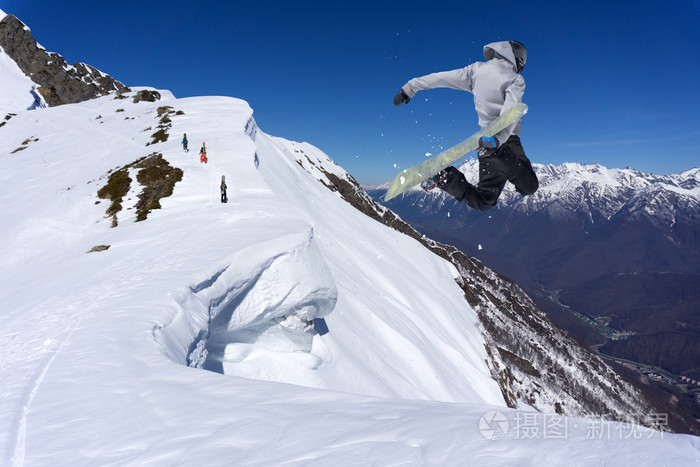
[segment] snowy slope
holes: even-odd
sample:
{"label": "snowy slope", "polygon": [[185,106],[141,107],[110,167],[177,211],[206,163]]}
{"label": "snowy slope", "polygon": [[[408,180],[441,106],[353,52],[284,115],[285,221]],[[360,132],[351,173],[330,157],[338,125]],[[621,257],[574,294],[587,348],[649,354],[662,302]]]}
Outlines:
{"label": "snowy slope", "polygon": [[[468,462],[490,465],[589,464],[594,461],[680,465],[698,461],[698,438],[664,434],[622,424],[606,425],[581,419],[558,418],[556,435],[551,417],[507,409],[497,385],[490,377],[479,322],[454,281],[455,268],[410,239],[365,217],[320,183],[295,160],[302,152],[310,163],[327,157],[318,149],[267,135],[258,129],[245,101],[216,97],[177,99],[164,90],[157,103],[115,99],[114,95],[78,104],[19,112],[0,129],[0,204],[2,211],[0,254],[0,382],[0,465],[186,464],[191,465],[310,463],[333,464],[458,464]],[[138,186],[134,181],[114,229],[104,214],[108,203],[95,195],[109,173],[155,151],[184,171],[184,178],[146,221],[134,223]],[[147,146],[159,124],[158,107],[167,105],[185,114],[173,116],[168,141]],[[503,414],[510,423],[504,440],[491,441],[493,425],[478,425],[491,410]],[[314,333],[307,320],[324,316],[331,331],[322,337]],[[226,175],[229,204],[219,203],[218,183]],[[196,149],[206,140],[209,164],[200,164]],[[183,153],[178,142],[186,131],[192,151]],[[110,245],[107,251],[87,253],[95,245]]]}

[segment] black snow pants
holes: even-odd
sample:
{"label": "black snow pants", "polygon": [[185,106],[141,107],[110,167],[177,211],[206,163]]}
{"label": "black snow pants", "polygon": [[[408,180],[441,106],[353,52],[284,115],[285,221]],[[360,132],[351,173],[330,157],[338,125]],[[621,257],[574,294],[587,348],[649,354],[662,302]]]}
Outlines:
{"label": "black snow pants", "polygon": [[461,172],[453,167],[447,167],[447,179],[437,186],[459,200],[464,202],[472,208],[484,211],[494,207],[507,181],[513,183],[517,192],[524,196],[535,193],[540,185],[530,162],[524,152],[520,139],[517,135],[511,135],[507,141],[496,149],[491,155],[479,158],[479,181],[476,187],[469,183]]}

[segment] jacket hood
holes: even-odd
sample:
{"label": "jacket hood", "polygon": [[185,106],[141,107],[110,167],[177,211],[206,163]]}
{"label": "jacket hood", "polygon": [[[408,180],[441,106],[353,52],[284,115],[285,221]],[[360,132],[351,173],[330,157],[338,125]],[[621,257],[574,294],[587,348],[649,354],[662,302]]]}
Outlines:
{"label": "jacket hood", "polygon": [[487,61],[492,59],[497,56],[499,56],[506,60],[513,65],[513,69],[517,72],[517,68],[516,61],[511,45],[508,41],[500,41],[491,43],[484,46],[483,51],[485,57]]}

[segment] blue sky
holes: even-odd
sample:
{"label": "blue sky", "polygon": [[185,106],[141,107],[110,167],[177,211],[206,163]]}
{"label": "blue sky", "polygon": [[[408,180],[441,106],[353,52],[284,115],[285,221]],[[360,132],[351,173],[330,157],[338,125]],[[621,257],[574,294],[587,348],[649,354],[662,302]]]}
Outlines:
{"label": "blue sky", "polygon": [[263,132],[320,147],[363,184],[388,182],[398,171],[463,140],[479,128],[470,93],[441,89],[418,93],[407,106],[393,107],[392,97],[405,82],[415,76],[462,67],[483,58],[482,45],[499,40],[520,40],[528,49],[528,62],[523,74],[527,84],[524,100],[531,108],[523,123],[522,142],[531,161],[546,164],[569,162],[598,163],[610,167],[630,167],[661,174],[677,172],[700,165],[700,0],[674,1],[453,1],[239,1],[103,1],[0,0],[0,9],[20,17],[43,46],[64,56],[69,63],[87,62],[130,86],[146,85],[170,90],[178,97],[209,95],[233,96],[248,101]]}

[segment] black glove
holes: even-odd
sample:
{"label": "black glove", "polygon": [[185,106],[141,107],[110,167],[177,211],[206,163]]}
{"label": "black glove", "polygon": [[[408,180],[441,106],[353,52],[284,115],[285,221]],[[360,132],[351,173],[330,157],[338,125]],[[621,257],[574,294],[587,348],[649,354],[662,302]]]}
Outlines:
{"label": "black glove", "polygon": [[479,138],[478,145],[478,157],[486,157],[491,155],[499,145],[498,139],[494,136],[495,137],[489,137],[483,136]]}
{"label": "black glove", "polygon": [[400,89],[398,93],[395,96],[393,100],[394,105],[399,106],[403,103],[407,104],[410,100],[410,99],[407,95],[403,90],[404,89]]}

